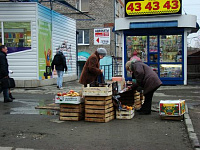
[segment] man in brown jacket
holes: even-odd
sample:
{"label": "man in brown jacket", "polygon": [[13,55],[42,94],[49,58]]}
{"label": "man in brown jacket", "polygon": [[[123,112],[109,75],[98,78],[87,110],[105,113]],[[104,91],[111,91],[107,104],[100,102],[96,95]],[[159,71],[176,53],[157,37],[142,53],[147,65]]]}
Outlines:
{"label": "man in brown jacket", "polygon": [[145,99],[144,103],[139,111],[141,115],[144,115],[151,114],[151,112],[152,98],[155,91],[160,87],[162,83],[158,76],[149,66],[142,62],[135,59],[132,60],[127,62],[126,65],[126,69],[127,71],[131,71],[134,76],[136,80],[136,83],[133,83],[132,88],[134,89],[138,89],[136,88],[141,87],[144,89],[144,93]]}
{"label": "man in brown jacket", "polygon": [[89,57],[84,66],[80,77],[79,82],[85,86],[86,88],[87,84],[93,83],[91,82],[97,81],[97,77],[103,73],[103,70],[99,69],[100,65],[99,61],[105,56],[106,56],[107,52],[105,48],[98,48],[97,51],[96,51]]}

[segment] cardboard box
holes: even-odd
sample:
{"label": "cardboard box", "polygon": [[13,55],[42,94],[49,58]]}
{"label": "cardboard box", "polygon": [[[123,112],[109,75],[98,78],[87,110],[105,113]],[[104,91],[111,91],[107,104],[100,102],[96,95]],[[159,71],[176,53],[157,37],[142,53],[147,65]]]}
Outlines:
{"label": "cardboard box", "polygon": [[83,102],[83,98],[82,98],[79,96],[74,97],[70,96],[55,96],[55,103],[57,103],[62,104],[60,103],[67,104],[79,104]]}
{"label": "cardboard box", "polygon": [[159,112],[161,116],[180,116],[184,114],[185,112],[185,100],[161,100],[159,104]]}
{"label": "cardboard box", "polygon": [[112,81],[121,81],[125,79],[122,77],[112,77]]}
{"label": "cardboard box", "polygon": [[56,94],[55,99],[55,103],[56,103],[60,102],[64,100],[63,96],[57,96]]}

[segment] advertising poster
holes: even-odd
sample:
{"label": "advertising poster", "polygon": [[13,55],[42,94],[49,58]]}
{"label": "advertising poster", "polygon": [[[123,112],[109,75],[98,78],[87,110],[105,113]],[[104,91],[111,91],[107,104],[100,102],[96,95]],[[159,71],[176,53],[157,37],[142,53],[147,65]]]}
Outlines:
{"label": "advertising poster", "polygon": [[38,21],[38,54],[39,78],[40,80],[45,79],[53,78],[52,77],[51,65],[52,57],[52,49],[51,44],[52,46],[52,40],[51,23],[46,22],[39,20]]}
{"label": "advertising poster", "polygon": [[101,29],[94,29],[94,45],[110,45],[110,28],[103,28]]}
{"label": "advertising poster", "polygon": [[125,17],[138,16],[156,15],[163,15],[180,14],[181,16],[182,4],[182,0],[125,0]]}

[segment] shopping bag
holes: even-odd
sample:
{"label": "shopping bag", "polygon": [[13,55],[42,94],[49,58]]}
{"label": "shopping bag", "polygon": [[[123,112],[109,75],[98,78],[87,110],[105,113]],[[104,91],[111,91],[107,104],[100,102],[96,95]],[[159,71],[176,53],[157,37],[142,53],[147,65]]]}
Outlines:
{"label": "shopping bag", "polygon": [[2,89],[10,88],[14,88],[15,86],[15,82],[13,78],[2,78],[0,81],[0,85]]}

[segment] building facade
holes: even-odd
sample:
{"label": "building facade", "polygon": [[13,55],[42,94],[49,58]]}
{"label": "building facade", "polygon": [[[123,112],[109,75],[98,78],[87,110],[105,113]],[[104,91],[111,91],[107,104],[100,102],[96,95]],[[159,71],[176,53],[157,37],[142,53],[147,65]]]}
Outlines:
{"label": "building facade", "polygon": [[[62,14],[75,19],[77,24],[76,28],[78,32],[77,45],[78,43],[78,52],[83,52],[93,53],[97,48],[102,47],[106,48],[108,52],[108,55],[115,55],[115,33],[113,32],[115,16],[114,15],[114,1],[108,0],[99,1],[97,0],[66,0],[69,4],[84,13],[85,14],[83,14],[64,5],[60,5],[59,3],[54,3],[53,6],[53,10],[54,10]],[[109,27],[110,31],[110,44],[97,44],[94,40],[94,30],[97,29],[104,29]],[[41,3],[49,7],[49,3]]]}
{"label": "building facade", "polygon": [[[73,7],[64,6],[59,3],[55,3],[52,5],[52,9],[60,13],[76,20],[76,27],[78,35],[77,36],[77,41],[78,63],[78,75],[79,77],[81,72],[87,57],[85,59],[84,57],[92,54],[97,48],[102,47],[106,48],[108,52],[109,59],[114,59],[113,63],[117,65],[115,70],[118,70],[112,76],[120,74],[121,70],[122,50],[121,33],[116,33],[114,27],[114,23],[115,19],[124,16],[124,3],[120,0],[105,0],[101,1],[97,0],[67,0],[65,1]],[[41,3],[50,8],[50,3]],[[106,37],[100,37],[99,38],[100,34],[106,35],[110,35]],[[73,9],[72,7],[76,8],[82,12],[81,14],[79,11]],[[114,69],[109,68],[109,72]],[[101,43],[101,38],[104,40]],[[108,42],[103,42],[106,41]]]}
{"label": "building facade", "polygon": [[69,81],[77,79],[77,75],[76,46],[76,21],[73,19],[60,14],[36,2],[24,2],[20,3],[16,2],[2,2],[0,5],[0,45],[7,45],[8,49],[8,57],[9,69],[15,72],[10,76],[15,79],[17,87],[35,87],[39,86],[55,84],[57,75],[52,72],[51,67],[51,61],[57,50],[62,50],[66,58],[66,63],[68,67],[68,71],[64,75],[64,81]]}

